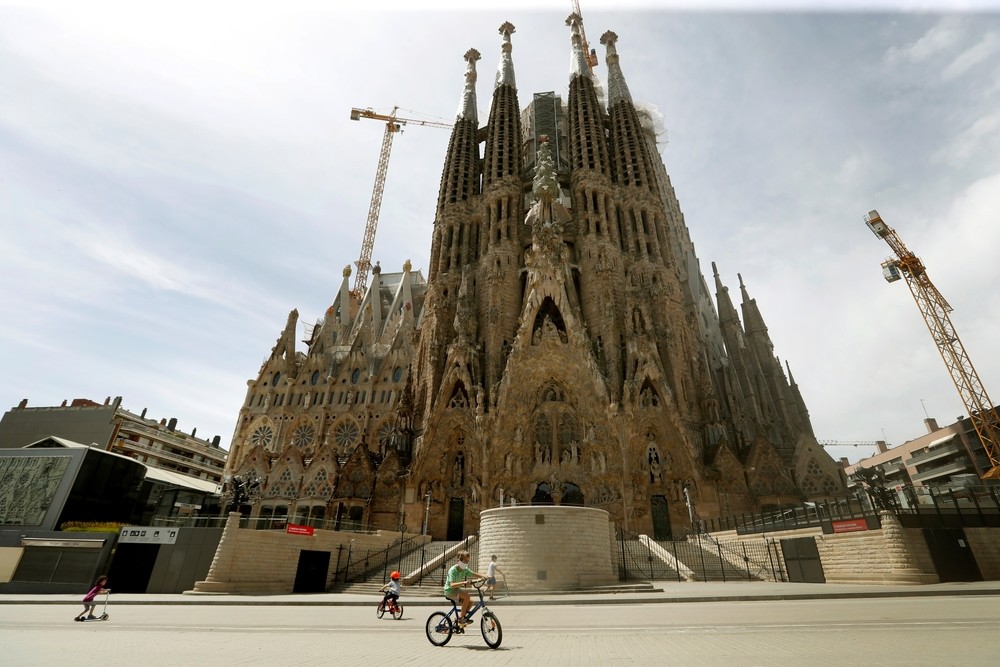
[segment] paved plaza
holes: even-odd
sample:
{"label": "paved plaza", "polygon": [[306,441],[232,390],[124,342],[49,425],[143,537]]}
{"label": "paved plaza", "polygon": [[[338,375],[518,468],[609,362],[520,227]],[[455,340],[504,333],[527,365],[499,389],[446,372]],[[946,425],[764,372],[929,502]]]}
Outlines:
{"label": "paved plaza", "polygon": [[775,584],[681,584],[682,595],[654,594],[517,596],[496,602],[492,607],[502,623],[503,639],[498,651],[487,648],[478,630],[454,638],[446,647],[433,647],[424,636],[425,619],[439,604],[433,596],[414,594],[403,599],[407,606],[402,620],[376,619],[377,596],[341,595],[250,597],[224,596],[111,596],[108,622],[73,623],[80,606],[75,596],[0,596],[0,640],[4,665],[366,665],[381,663],[420,665],[469,661],[484,665],[798,665],[890,664],[895,665],[996,665],[998,643],[994,631],[1000,621],[1000,591],[993,581],[974,585],[897,588]]}

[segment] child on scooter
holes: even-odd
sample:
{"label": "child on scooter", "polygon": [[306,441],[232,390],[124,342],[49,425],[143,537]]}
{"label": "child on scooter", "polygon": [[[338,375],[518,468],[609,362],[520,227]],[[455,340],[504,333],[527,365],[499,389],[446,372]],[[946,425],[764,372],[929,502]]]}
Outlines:
{"label": "child on scooter", "polygon": [[96,618],[94,612],[96,605],[95,599],[98,594],[109,593],[110,589],[104,588],[108,581],[108,577],[103,575],[98,577],[95,584],[86,595],[83,599],[84,610],[73,619],[77,621],[91,620]]}

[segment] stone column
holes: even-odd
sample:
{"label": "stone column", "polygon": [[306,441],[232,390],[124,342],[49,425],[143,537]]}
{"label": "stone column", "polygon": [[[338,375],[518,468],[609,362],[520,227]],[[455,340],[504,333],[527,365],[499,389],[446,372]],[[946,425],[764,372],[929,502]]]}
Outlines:
{"label": "stone column", "polygon": [[228,517],[209,571],[205,580],[196,582],[192,593],[220,593],[227,592],[237,548],[237,534],[241,517],[240,512],[230,512]]}
{"label": "stone column", "polygon": [[888,578],[895,583],[907,583],[920,584],[939,583],[939,578],[931,565],[930,570],[921,566],[921,561],[926,564],[930,563],[929,551],[923,542],[918,543],[908,540],[906,534],[894,512],[883,510],[879,512],[887,562],[891,569]]}

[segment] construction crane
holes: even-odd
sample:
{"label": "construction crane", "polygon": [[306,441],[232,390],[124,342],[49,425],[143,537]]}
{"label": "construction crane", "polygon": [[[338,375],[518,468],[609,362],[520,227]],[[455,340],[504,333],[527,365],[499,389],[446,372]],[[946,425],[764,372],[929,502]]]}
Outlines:
{"label": "construction crane", "polygon": [[578,0],[572,0],[574,12],[580,19],[580,33],[583,51],[588,65],[592,74],[598,63],[598,58],[595,50],[590,48],[586,38],[580,6]]}
{"label": "construction crane", "polygon": [[356,121],[364,118],[385,121],[386,125],[363,241],[360,259],[356,262],[357,273],[351,295],[358,304],[364,295],[371,266],[371,258],[384,189],[386,175],[393,137],[396,133],[401,132],[404,125],[412,125],[442,128],[451,128],[452,124],[436,121],[397,117],[398,107],[394,107],[388,115],[376,113],[372,108],[352,108],[350,118]]}
{"label": "construction crane", "polygon": [[948,315],[953,309],[930,280],[920,259],[906,247],[895,231],[884,223],[877,211],[873,210],[865,217],[865,222],[875,235],[884,240],[897,256],[882,263],[883,274],[887,282],[894,282],[904,277],[936,344],[990,461],[991,469],[982,474],[983,479],[1000,479],[1000,419]]}

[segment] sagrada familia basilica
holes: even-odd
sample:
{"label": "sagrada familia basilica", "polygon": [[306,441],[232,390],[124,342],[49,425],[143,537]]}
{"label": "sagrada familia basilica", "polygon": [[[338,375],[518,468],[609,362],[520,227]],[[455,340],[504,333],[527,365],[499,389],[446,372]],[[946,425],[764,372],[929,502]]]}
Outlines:
{"label": "sagrada familia basilica", "polygon": [[249,384],[226,467],[229,475],[255,474],[264,481],[254,515],[357,527],[429,532],[439,539],[457,539],[477,531],[480,510],[507,504],[573,504],[606,509],[617,525],[662,539],[691,529],[692,521],[759,510],[845,493],[841,470],[814,438],[807,408],[792,376],[777,359],[762,314],[741,278],[739,310],[713,264],[714,299],[703,274],[657,144],[649,113],[634,103],[617,54],[618,36],[609,31],[602,36],[608,73],[605,92],[588,68],[578,17],[568,19],[573,60],[567,97],[541,92],[522,110],[516,89],[511,24],[501,26],[500,61],[487,120],[481,125],[477,110],[477,50],[468,50],[463,96],[443,165],[426,279],[407,262],[397,274],[374,269],[371,286],[360,299],[348,290],[349,267],[325,317],[307,330],[305,349],[297,349],[298,313],[294,309],[267,360]]}

